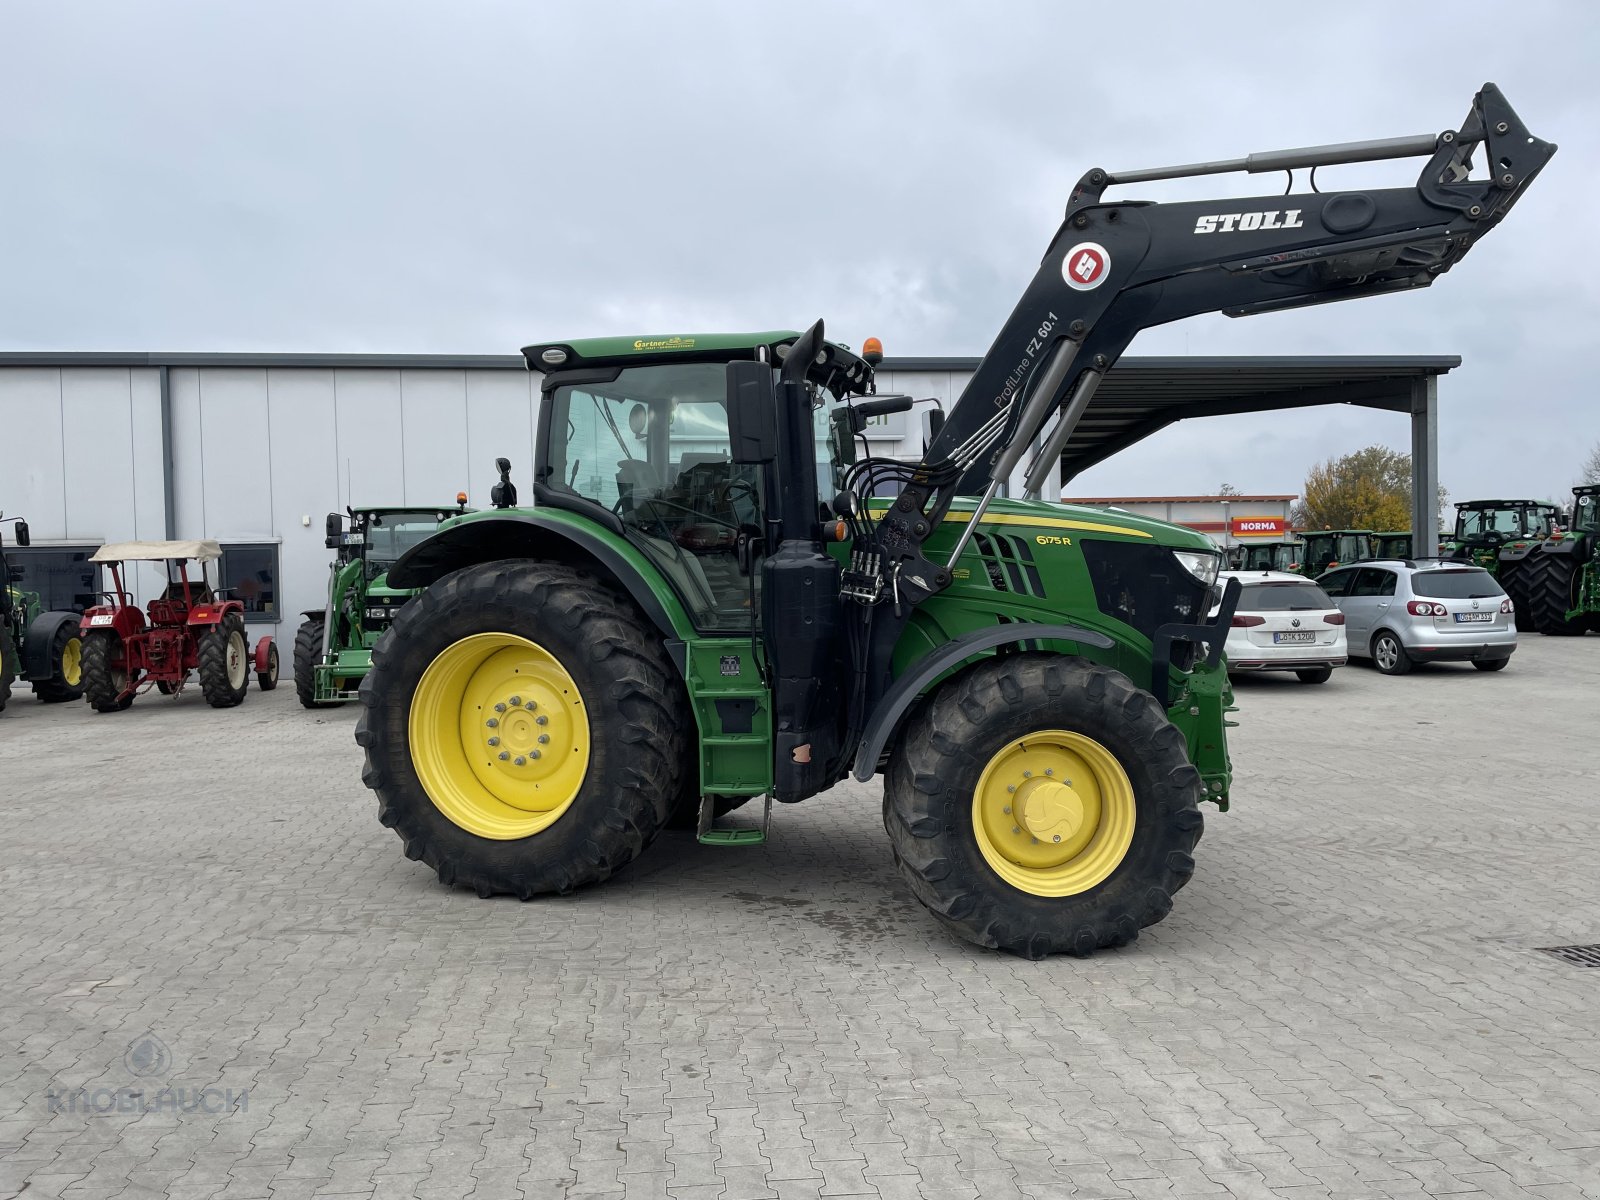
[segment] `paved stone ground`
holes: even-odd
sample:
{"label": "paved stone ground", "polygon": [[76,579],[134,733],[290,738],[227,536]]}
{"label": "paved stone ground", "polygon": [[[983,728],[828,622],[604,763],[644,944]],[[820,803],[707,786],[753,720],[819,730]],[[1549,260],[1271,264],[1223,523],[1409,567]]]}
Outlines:
{"label": "paved stone ground", "polygon": [[145,698],[113,717],[16,698],[0,722],[0,1192],[35,1197],[725,1197],[1250,1197],[1600,1197],[1600,970],[1568,966],[1534,947],[1600,942],[1600,641],[1530,638],[1500,676],[1445,666],[1395,680],[1352,666],[1321,688],[1278,679],[1241,683],[1234,812],[1209,817],[1197,874],[1170,918],[1124,951],[1034,964],[974,949],[941,934],[899,885],[879,822],[878,790],[852,787],[776,815],[776,839],[761,850],[710,849],[669,834],[621,879],[578,896],[523,904],[447,892],[377,824],[351,739],[355,711],[303,712],[288,687],[215,713],[196,695]]}

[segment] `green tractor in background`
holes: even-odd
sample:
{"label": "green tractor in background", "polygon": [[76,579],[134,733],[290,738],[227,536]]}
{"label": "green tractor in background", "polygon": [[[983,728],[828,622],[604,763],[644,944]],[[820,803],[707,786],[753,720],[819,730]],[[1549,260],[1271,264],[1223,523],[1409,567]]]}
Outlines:
{"label": "green tractor in background", "polygon": [[[1600,484],[1586,484],[1573,488],[1574,503],[1565,529],[1557,529],[1524,561],[1523,576],[1530,627],[1545,635],[1572,636],[1600,629]],[[1519,617],[1525,602],[1518,600]]]}
{"label": "green tractor in background", "polygon": [[430,537],[444,521],[465,511],[466,493],[458,493],[456,506],[433,508],[410,506],[348,508],[349,529],[340,513],[327,516],[325,545],[339,553],[331,567],[326,608],[306,611],[294,643],[294,674],[297,697],[305,708],[331,707],[357,698],[359,685],[371,667],[371,649],[398,613],[416,594],[416,590],[389,587],[388,570],[406,550]]}
{"label": "green tractor in background", "polygon": [[1338,529],[1334,530],[1302,531],[1303,550],[1297,572],[1309,578],[1315,578],[1336,567],[1374,560],[1373,531],[1360,529]]}
{"label": "green tractor in background", "polygon": [[1275,542],[1246,544],[1235,547],[1236,552],[1232,559],[1232,569],[1246,571],[1273,571],[1289,573],[1298,571],[1304,547],[1300,541],[1279,541]]}
{"label": "green tractor in background", "polygon": [[1513,602],[1517,629],[1525,632],[1535,630],[1532,580],[1545,572],[1534,565],[1541,547],[1557,527],[1561,513],[1556,505],[1543,501],[1520,499],[1516,500],[1478,500],[1457,503],[1455,527],[1444,539],[1440,551],[1443,557],[1470,562],[1490,572]]}
{"label": "green tractor in background", "polygon": [[1383,531],[1372,534],[1372,542],[1374,558],[1384,560],[1404,560],[1412,558],[1414,553],[1413,534],[1409,531]]}
{"label": "green tractor in background", "polygon": [[[72,702],[82,697],[80,618],[76,612],[43,610],[40,594],[15,587],[23,575],[21,567],[13,567],[4,556],[4,538],[0,535],[0,575],[4,575],[0,595],[0,711],[6,707],[13,679],[30,682],[35,696],[44,703]],[[11,518],[15,523],[14,537],[18,547],[27,547],[31,540],[26,520]]]}

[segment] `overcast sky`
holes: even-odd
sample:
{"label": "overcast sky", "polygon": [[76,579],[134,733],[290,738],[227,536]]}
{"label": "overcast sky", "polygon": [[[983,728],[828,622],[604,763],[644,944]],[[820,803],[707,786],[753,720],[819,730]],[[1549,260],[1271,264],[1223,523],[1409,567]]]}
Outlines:
{"label": "overcast sky", "polygon": [[[881,336],[890,355],[981,355],[1034,271],[1074,181],[1089,167],[1129,168],[1456,127],[1481,82],[1496,81],[1533,131],[1562,149],[1509,218],[1433,289],[1240,321],[1205,316],[1141,334],[1131,354],[1458,353],[1465,363],[1441,382],[1441,478],[1454,497],[1564,494],[1600,433],[1592,348],[1600,321],[1595,219],[1600,180],[1600,4],[1292,4],[608,3],[118,3],[0,2],[0,348],[44,350],[510,352],[529,341],[600,334],[799,327],[821,315],[839,341]],[[1312,462],[1377,441],[1408,450],[1408,422],[1398,415],[1335,408],[1182,424],[1080,477],[1080,495],[1211,491],[1224,480],[1247,492],[1297,492]],[[1124,189],[1127,198],[1199,198],[1279,190],[1282,179],[1237,176]],[[1416,162],[1319,172],[1321,187],[1414,181]]]}

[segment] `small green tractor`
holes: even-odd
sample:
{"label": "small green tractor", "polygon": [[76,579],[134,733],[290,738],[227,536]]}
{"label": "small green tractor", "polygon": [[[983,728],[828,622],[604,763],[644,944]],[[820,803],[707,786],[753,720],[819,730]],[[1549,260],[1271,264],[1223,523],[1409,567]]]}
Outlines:
{"label": "small green tractor", "polygon": [[[702,841],[757,841],[766,830],[714,829],[718,814],[756,796],[788,805],[881,773],[888,847],[910,893],[959,938],[1033,957],[1122,945],[1165,916],[1194,871],[1204,800],[1226,808],[1232,776],[1225,731],[1230,695],[1223,649],[1241,585],[1217,586],[1222,555],[1202,533],[1151,519],[1038,499],[1078,431],[1095,441],[1095,389],[1140,329],[1207,312],[1243,315],[1431,286],[1503,217],[1555,149],[1531,135],[1495,87],[1485,84],[1461,130],[1143,171],[1085,173],[1030,285],[916,463],[877,459],[854,448],[871,421],[917,402],[876,390],[874,340],[859,354],[810,330],[538,342],[522,352],[541,379],[531,506],[519,507],[504,481],[490,510],[453,517],[389,568],[389,587],[427,589],[399,611],[373,649],[356,734],[381,820],[444,884],[527,899],[602,881],[634,860],[677,813],[693,813]],[[1409,155],[1428,160],[1415,187],[1161,203],[1104,198],[1108,187],[1227,171],[1283,171]],[[773,262],[812,261],[825,249],[799,236]],[[1469,167],[1479,151],[1494,173],[1476,180]]]}
{"label": "small green tractor", "polygon": [[1413,534],[1409,531],[1383,531],[1372,534],[1373,555],[1375,559],[1390,560],[1405,560],[1413,557]]}
{"label": "small green tractor", "polygon": [[1513,603],[1518,631],[1535,631],[1532,580],[1544,574],[1538,561],[1541,548],[1559,524],[1560,510],[1551,503],[1533,500],[1477,500],[1457,503],[1454,529],[1443,539],[1442,556],[1470,562],[1492,573]]}
{"label": "small green tractor", "polygon": [[1586,484],[1573,488],[1573,506],[1564,528],[1553,531],[1524,562],[1524,587],[1526,601],[1518,601],[1519,615],[1526,606],[1531,626],[1543,635],[1572,636],[1600,630],[1600,484]]}
{"label": "small green tractor", "polygon": [[325,609],[305,611],[294,643],[294,676],[297,697],[306,708],[331,707],[357,698],[357,689],[371,666],[371,649],[399,611],[416,595],[416,589],[397,589],[388,585],[388,570],[406,550],[435,533],[442,522],[465,511],[465,493],[460,493],[454,506],[429,507],[409,506],[347,508],[349,529],[340,513],[330,513],[326,518],[325,546],[339,552],[331,567]]}
{"label": "small green tractor", "polygon": [[1303,531],[1303,551],[1300,560],[1299,573],[1313,579],[1337,567],[1374,559],[1373,532],[1369,530],[1349,529]]}
{"label": "small green tractor", "polygon": [[[4,536],[0,536],[0,649],[0,712],[5,709],[13,680],[29,682],[36,697],[45,704],[77,700],[83,695],[81,661],[80,616],[76,612],[43,610],[40,594],[14,586],[22,580],[23,568],[11,566],[4,554]],[[27,522],[13,517],[15,545],[26,548],[31,543]]]}
{"label": "small green tractor", "polygon": [[1234,548],[1237,552],[1233,560],[1235,570],[1257,571],[1298,572],[1304,548],[1303,543],[1296,541],[1278,541],[1274,542],[1245,544]]}

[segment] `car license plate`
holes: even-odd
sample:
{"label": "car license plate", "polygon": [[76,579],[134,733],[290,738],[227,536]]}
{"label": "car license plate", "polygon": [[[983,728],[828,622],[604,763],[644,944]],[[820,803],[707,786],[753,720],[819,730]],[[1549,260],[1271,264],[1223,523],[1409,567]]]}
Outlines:
{"label": "car license plate", "polygon": [[1273,636],[1275,644],[1296,643],[1312,643],[1315,639],[1315,633],[1311,631],[1301,631],[1299,632],[1276,632]]}
{"label": "car license plate", "polygon": [[1458,613],[1454,614],[1455,621],[1459,623],[1480,622],[1489,622],[1493,620],[1494,613],[1472,612],[1470,613]]}

